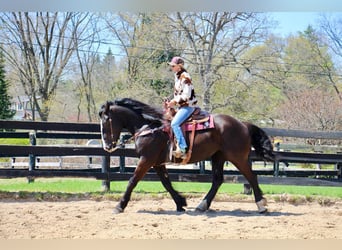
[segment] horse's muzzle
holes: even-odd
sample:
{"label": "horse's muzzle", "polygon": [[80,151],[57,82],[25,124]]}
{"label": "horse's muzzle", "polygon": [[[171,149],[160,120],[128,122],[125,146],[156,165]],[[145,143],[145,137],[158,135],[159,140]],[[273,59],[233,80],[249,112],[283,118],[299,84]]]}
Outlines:
{"label": "horse's muzzle", "polygon": [[103,147],[104,150],[110,153],[116,150],[116,143],[113,142],[112,144],[105,144]]}

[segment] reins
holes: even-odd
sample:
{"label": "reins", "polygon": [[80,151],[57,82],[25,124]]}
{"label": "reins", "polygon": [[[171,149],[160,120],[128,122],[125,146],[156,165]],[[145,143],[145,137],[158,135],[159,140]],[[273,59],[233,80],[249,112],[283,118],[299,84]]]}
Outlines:
{"label": "reins", "polygon": [[134,138],[135,139],[140,136],[144,135],[151,134],[159,130],[162,130],[164,127],[164,125],[161,126],[153,129],[146,130],[148,126],[149,125],[144,125],[147,127],[145,128],[142,127],[140,130],[141,131],[136,132],[130,139]]}
{"label": "reins", "polygon": [[[153,129],[146,130],[148,126],[149,125],[145,125],[146,127],[137,132],[130,137],[126,139],[122,140],[120,140],[120,142],[116,147],[111,150],[111,152],[113,152],[118,149],[123,148],[125,144],[133,139],[136,140],[137,137],[145,135],[152,134],[157,131],[162,130],[164,127],[164,125],[161,126]],[[112,121],[110,118],[109,123],[110,121],[111,133],[111,138],[113,138],[114,134],[113,135]]]}
{"label": "reins", "polygon": [[[123,139],[125,140],[120,141],[120,143],[116,145],[117,146],[113,148],[110,152],[113,152],[117,150],[117,149],[124,148],[124,145],[129,141],[134,138],[135,138],[135,135],[132,136],[127,139]],[[110,125],[110,129],[111,135],[110,135],[113,140],[114,136],[114,135],[112,123],[112,119],[110,117],[109,121]]]}

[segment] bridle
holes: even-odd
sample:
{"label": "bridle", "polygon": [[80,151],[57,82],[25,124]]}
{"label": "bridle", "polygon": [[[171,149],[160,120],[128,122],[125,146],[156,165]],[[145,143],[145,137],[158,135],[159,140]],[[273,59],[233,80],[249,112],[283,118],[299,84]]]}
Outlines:
{"label": "bridle", "polygon": [[[109,121],[110,131],[110,137],[112,140],[111,144],[114,145],[115,145],[115,147],[109,150],[107,150],[104,146],[104,150],[106,150],[106,151],[111,153],[117,150],[118,149],[123,147],[123,145],[122,144],[116,145],[116,141],[114,141],[114,134],[112,120],[110,117],[108,120]],[[103,124],[102,119],[100,123],[101,125],[101,137],[103,145],[105,145],[106,144],[103,137]]]}
{"label": "bridle", "polygon": [[[110,137],[112,140],[112,145],[115,145],[115,147],[110,150],[108,150],[110,153],[116,151],[117,149],[124,148],[124,145],[129,141],[134,138],[134,135],[127,139],[120,141],[119,145],[118,143],[117,145],[115,140],[114,142],[114,135],[112,119],[110,117],[109,119],[110,133]],[[103,141],[103,134],[101,131],[101,135]]]}
{"label": "bridle", "polygon": [[112,140],[112,144],[115,145],[117,145],[110,151],[112,152],[120,148],[123,148],[126,142],[130,140],[133,137],[130,137],[130,138],[120,142],[119,144],[116,144],[116,141],[114,141],[114,134],[112,122],[112,121],[111,117],[109,120],[110,126],[110,130],[111,134],[110,137]]}
{"label": "bridle", "polygon": [[110,136],[111,139],[114,139],[114,135],[112,123],[112,118],[109,118],[110,128],[111,135]]}
{"label": "bridle", "polygon": [[[139,129],[139,131],[135,133],[130,137],[126,139],[122,140],[121,139],[119,144],[116,144],[116,141],[114,141],[114,134],[112,118],[109,118],[108,121],[109,121],[110,131],[110,137],[112,140],[112,145],[115,145],[115,147],[110,150],[105,150],[111,153],[112,152],[116,151],[117,149],[124,148],[126,143],[134,139],[134,141],[137,137],[149,134],[152,134],[157,131],[162,130],[165,132],[167,132],[169,135],[169,132],[165,131],[165,124],[159,127],[151,129],[148,125],[144,125],[143,127]],[[102,126],[103,128],[102,122],[101,120],[101,137],[104,144]]]}

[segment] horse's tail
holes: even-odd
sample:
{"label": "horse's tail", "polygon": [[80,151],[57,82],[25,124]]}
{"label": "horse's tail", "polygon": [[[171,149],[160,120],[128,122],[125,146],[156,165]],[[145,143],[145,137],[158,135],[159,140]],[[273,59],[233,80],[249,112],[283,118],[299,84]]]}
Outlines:
{"label": "horse's tail", "polygon": [[264,131],[260,128],[250,123],[245,123],[248,128],[251,138],[251,143],[255,150],[257,156],[259,156],[265,160],[274,161],[275,157],[273,151],[273,147],[270,139],[266,133],[265,131]]}

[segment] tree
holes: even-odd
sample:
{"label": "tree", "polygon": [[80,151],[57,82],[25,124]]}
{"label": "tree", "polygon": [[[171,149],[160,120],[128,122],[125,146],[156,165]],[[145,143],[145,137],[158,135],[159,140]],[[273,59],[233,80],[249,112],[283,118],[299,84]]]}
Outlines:
{"label": "tree", "polygon": [[[95,65],[94,70],[94,81],[97,85],[100,91],[96,93],[96,97],[97,95],[100,99],[107,98],[115,98],[123,88],[125,80],[123,79],[122,75],[124,75],[122,66],[116,62],[116,59],[113,53],[110,47],[104,57],[99,59]],[[101,97],[101,93],[106,95]]]}
{"label": "tree", "polygon": [[134,83],[138,78],[138,74],[142,66],[143,68],[144,63],[148,62],[153,55],[153,51],[147,49],[145,45],[149,35],[151,34],[149,28],[151,20],[147,14],[143,13],[134,14],[128,13],[118,13],[107,16],[105,20],[109,28],[112,32],[114,36],[119,42],[126,57],[127,63],[127,83],[130,84]]}
{"label": "tree", "polygon": [[10,109],[11,106],[10,97],[8,94],[8,84],[6,80],[5,74],[4,63],[4,59],[1,47],[0,50],[0,119],[9,119],[13,118],[13,117],[16,112]]}
{"label": "tree", "polygon": [[78,116],[78,121],[79,121],[81,110],[82,98],[84,94],[86,98],[86,107],[88,119],[89,122],[92,122],[94,118],[97,114],[97,109],[94,97],[93,88],[93,80],[94,78],[93,73],[96,63],[99,62],[97,54],[100,44],[98,41],[100,41],[99,33],[97,25],[98,21],[97,17],[93,15],[89,15],[84,26],[87,27],[87,43],[82,41],[82,32],[80,38],[77,33],[75,38],[76,48],[76,54],[78,61],[80,72],[81,79],[78,85],[79,93]]}
{"label": "tree", "polygon": [[[203,105],[206,110],[212,111],[215,106],[215,102],[212,97],[214,85],[221,80],[229,67],[235,67],[243,63],[240,60],[242,54],[253,45],[264,40],[267,29],[266,15],[256,13],[212,12],[178,13],[169,16],[176,33],[181,33],[183,37],[187,38],[188,49],[183,54],[193,66],[195,70],[199,75],[199,81],[202,85],[203,97]],[[220,107],[227,105],[229,101],[228,97]]]}
{"label": "tree", "polygon": [[[286,90],[285,85],[287,76],[284,70],[284,65],[281,61],[284,43],[283,40],[271,35],[264,43],[252,46],[244,51],[240,58],[240,64],[233,66],[227,67],[226,72],[222,73],[222,80],[218,81],[213,88],[214,91],[212,95],[216,102],[213,105],[217,112],[228,113],[241,119],[250,121],[254,123],[266,122],[273,124],[277,106],[285,97]],[[229,104],[224,106],[224,103]]]}
{"label": "tree", "polygon": [[161,105],[161,100],[160,95],[169,95],[172,91],[172,76],[169,74],[166,62],[170,60],[176,54],[174,50],[169,47],[165,39],[167,27],[167,20],[165,14],[153,13],[139,13],[135,14],[129,13],[118,13],[109,15],[105,17],[106,22],[115,39],[119,42],[121,48],[124,56],[120,63],[124,63],[126,72],[125,90],[121,93],[132,97],[136,96],[140,99],[153,104]]}
{"label": "tree", "polygon": [[[82,41],[86,41],[82,35],[86,28],[83,24],[88,18],[88,13],[74,13],[68,12],[62,13],[38,12],[34,13],[26,12],[14,12],[10,13],[2,13],[0,16],[1,25],[3,29],[1,33],[1,40],[7,45],[4,49],[4,54],[7,60],[17,75],[27,96],[31,97],[31,106],[38,110],[41,120],[47,121],[49,116],[50,110],[53,103],[57,87],[62,77],[66,67],[78,44]],[[75,42],[78,37],[79,43]],[[41,97],[41,102],[37,100]]]}
{"label": "tree", "polygon": [[342,102],[342,96],[338,87],[338,76],[331,56],[328,52],[328,46],[323,42],[323,38],[317,31],[312,28],[312,26],[308,26],[308,27],[304,32],[299,35],[307,41],[309,50],[311,51],[312,59],[311,57],[312,65],[307,65],[307,69],[304,72],[307,76],[310,82],[317,86],[319,85],[330,88],[332,87],[335,92],[340,100]]}
{"label": "tree", "polygon": [[320,28],[321,32],[327,36],[327,44],[334,53],[342,59],[342,19],[340,15],[338,16],[333,16],[331,13],[330,15],[324,14],[326,15],[321,15],[319,23]]}
{"label": "tree", "polygon": [[284,102],[284,104],[280,106],[279,112],[281,116],[286,123],[286,127],[294,129],[325,130],[331,131],[342,129],[342,114],[339,102],[339,98],[335,95],[332,95],[332,90],[322,89],[307,89],[300,92],[294,91],[288,100]]}
{"label": "tree", "polygon": [[[325,44],[332,52],[334,56],[335,60],[334,61],[340,65],[338,73],[341,75],[342,71],[341,69],[342,57],[342,20],[341,16],[325,15],[321,15],[319,23],[320,29],[319,29],[322,34],[324,34],[326,39]],[[334,76],[331,76],[331,83],[332,83],[336,93],[338,94],[339,98],[342,103],[342,91],[340,90],[341,86],[341,82],[338,82]]]}

